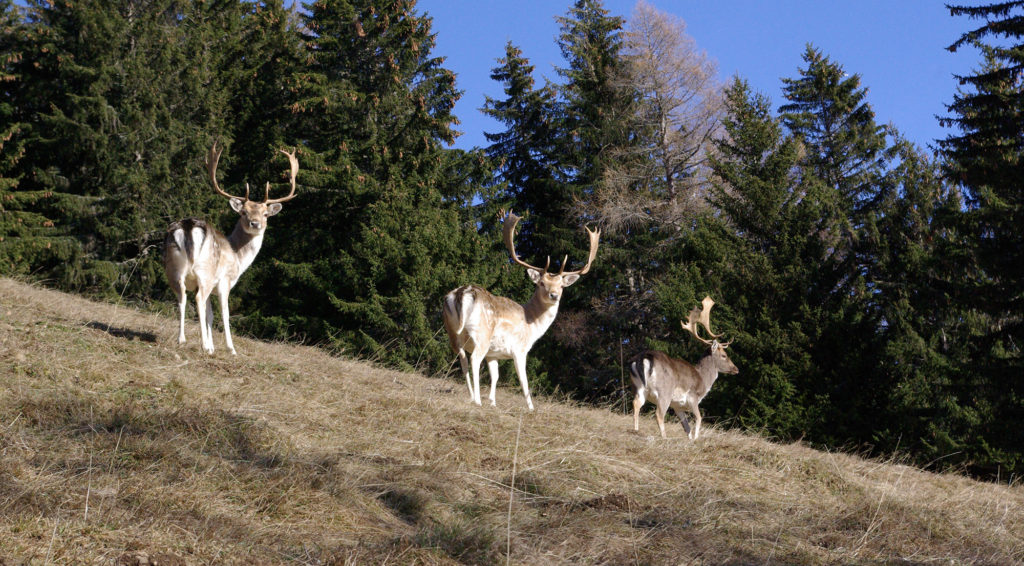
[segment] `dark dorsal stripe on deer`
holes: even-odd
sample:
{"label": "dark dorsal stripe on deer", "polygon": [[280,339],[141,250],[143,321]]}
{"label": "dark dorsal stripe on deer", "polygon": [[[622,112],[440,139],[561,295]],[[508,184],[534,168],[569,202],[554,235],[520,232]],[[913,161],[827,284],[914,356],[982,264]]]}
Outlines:
{"label": "dark dorsal stripe on deer", "polygon": [[550,259],[543,270],[521,260],[515,250],[513,231],[521,218],[510,212],[506,215],[503,210],[499,217],[504,218],[503,239],[513,261],[527,270],[527,274],[536,286],[534,294],[526,304],[520,305],[506,298],[496,296],[481,287],[470,285],[458,288],[448,293],[443,300],[443,319],[452,350],[457,354],[461,369],[466,378],[472,402],[481,405],[480,388],[480,364],[487,359],[491,382],[489,398],[492,406],[496,404],[496,388],[498,376],[498,360],[512,358],[529,410],[533,409],[526,373],[526,357],[533,344],[543,335],[555,319],[562,291],[588,272],[597,253],[600,231],[587,229],[590,241],[590,252],[585,266],[581,270],[565,272],[567,258],[563,261],[561,270],[555,274],[549,273]]}
{"label": "dark dorsal stripe on deer", "polygon": [[[715,302],[707,296],[699,307],[692,309],[686,322],[680,321],[683,328],[698,340],[709,346],[708,352],[695,364],[670,357],[659,351],[646,351],[632,359],[629,365],[630,376],[634,390],[634,430],[639,431],[639,411],[647,400],[655,404],[657,419],[661,436],[665,437],[664,417],[670,407],[674,410],[691,440],[698,438],[702,419],[698,405],[710,390],[720,373],[735,374],[739,371],[728,357],[725,351],[732,342],[721,343],[717,340],[722,334],[714,334],[710,328],[710,311]],[[694,424],[692,430],[683,410],[688,410],[694,414]],[[700,336],[699,329],[701,325],[711,338],[707,339]]]}
{"label": "dark dorsal stripe on deer", "polygon": [[214,350],[212,335],[212,304],[209,300],[210,294],[216,289],[221,309],[226,346],[232,354],[236,354],[230,334],[228,303],[229,291],[254,260],[262,244],[267,218],[280,212],[283,203],[295,198],[296,178],[299,166],[295,153],[280,149],[290,160],[290,193],[282,198],[270,199],[268,181],[264,201],[250,201],[248,184],[245,197],[238,197],[222,191],[216,179],[216,170],[222,150],[215,141],[206,157],[206,166],[212,186],[217,193],[229,199],[230,206],[241,216],[230,236],[226,236],[209,224],[196,218],[187,218],[170,224],[163,245],[165,271],[171,288],[177,297],[179,308],[179,344],[185,343],[184,327],[187,291],[195,291],[202,346],[205,351],[212,354]]}

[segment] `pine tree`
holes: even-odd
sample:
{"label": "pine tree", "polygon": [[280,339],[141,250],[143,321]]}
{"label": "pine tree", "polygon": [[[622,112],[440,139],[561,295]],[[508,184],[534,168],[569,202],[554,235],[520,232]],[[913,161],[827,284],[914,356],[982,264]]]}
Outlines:
{"label": "pine tree", "polygon": [[[20,190],[66,195],[79,203],[76,211],[67,201],[59,206],[67,218],[54,219],[55,228],[73,236],[80,253],[75,260],[62,262],[64,285],[107,292],[147,294],[152,288],[163,288],[158,246],[168,222],[188,215],[217,219],[227,207],[210,190],[203,174],[202,157],[213,138],[232,138],[236,125],[248,122],[232,109],[236,84],[256,72],[244,42],[259,12],[272,10],[272,5],[255,6],[235,0],[212,2],[85,2],[32,2],[30,7],[33,25],[24,57],[32,62],[26,77],[21,109],[33,118]],[[265,142],[261,154],[248,157],[261,164],[271,150]],[[230,176],[250,168],[227,165]]]}
{"label": "pine tree", "polygon": [[31,40],[38,28],[27,23],[19,8],[9,1],[5,0],[0,3],[0,81],[3,87],[0,91],[0,272],[7,274],[34,275],[42,274],[66,282],[73,279],[73,269],[66,268],[76,264],[81,255],[81,246],[71,235],[68,225],[84,213],[82,200],[63,192],[23,187],[26,139],[30,137],[33,125],[33,109],[39,105],[25,80],[32,67]]}
{"label": "pine tree", "polygon": [[[724,318],[715,331],[726,328],[736,344],[731,355],[742,368],[740,374],[721,381],[715,399],[709,399],[709,410],[732,417],[742,426],[766,430],[782,437],[798,437],[816,429],[814,405],[817,401],[808,386],[818,373],[809,355],[818,331],[813,320],[807,320],[804,314],[815,308],[806,293],[818,271],[815,262],[823,253],[817,231],[824,185],[812,175],[802,175],[803,142],[785,132],[780,119],[773,116],[767,96],[751,92],[748,83],[737,78],[725,91],[726,116],[722,122],[727,135],[720,139],[711,161],[716,177],[709,200],[719,213],[705,218],[685,241],[680,266],[659,292],[674,309],[673,316],[684,317],[690,304],[709,291],[719,302],[717,315]],[[704,289],[694,289],[679,299],[667,300],[674,288],[688,289],[682,281],[704,281]]]}
{"label": "pine tree", "polygon": [[958,384],[961,402],[968,402],[984,423],[984,437],[971,443],[976,466],[991,473],[999,469],[1024,470],[1024,435],[1014,423],[1024,419],[1024,357],[1020,351],[1024,338],[1024,293],[1024,241],[1020,228],[1024,223],[1024,193],[1020,181],[1024,172],[1024,46],[1024,1],[1010,1],[973,6],[948,6],[952,15],[984,20],[984,24],[967,32],[948,48],[953,52],[967,46],[978,48],[983,59],[980,67],[970,75],[958,77],[962,86],[947,109],[952,114],[939,122],[958,131],[937,142],[946,176],[963,190],[967,207],[948,226],[963,235],[967,245],[953,268],[964,275],[956,296],[967,308],[964,319],[974,322],[959,338],[972,346],[960,361]]}
{"label": "pine tree", "polygon": [[497,196],[498,200],[510,204],[513,210],[527,217],[519,233],[521,244],[517,248],[524,258],[534,258],[551,252],[537,248],[543,238],[536,233],[532,217],[548,219],[558,218],[558,212],[550,207],[561,189],[559,181],[561,177],[553,160],[555,132],[555,92],[551,84],[535,89],[533,76],[534,68],[522,54],[521,50],[510,42],[505,47],[505,56],[497,61],[500,65],[492,70],[491,79],[501,83],[506,97],[503,101],[486,97],[483,112],[507,127],[506,131],[495,133],[484,133],[491,145],[486,148],[487,155],[496,166],[495,174],[505,186]]}
{"label": "pine tree", "polygon": [[310,341],[327,342],[337,349],[399,365],[421,364],[435,372],[451,361],[446,342],[438,338],[441,296],[454,287],[471,282],[487,285],[489,247],[476,234],[477,219],[466,214],[464,205],[487,176],[484,156],[444,148],[454,140],[455,75],[430,53],[434,45],[430,19],[415,13],[413,2],[376,0],[315,2],[305,17],[306,63],[294,80],[299,90],[293,107],[306,141],[300,182],[309,188],[274,228],[291,236],[271,263],[275,275],[258,280],[261,309],[248,323],[261,332],[291,335],[298,328]]}

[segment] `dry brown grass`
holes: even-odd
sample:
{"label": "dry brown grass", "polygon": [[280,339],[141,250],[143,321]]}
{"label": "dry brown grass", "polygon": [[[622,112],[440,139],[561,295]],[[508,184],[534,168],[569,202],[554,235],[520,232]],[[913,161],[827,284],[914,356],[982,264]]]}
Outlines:
{"label": "dry brown grass", "polygon": [[200,352],[196,326],[188,328],[190,344],[177,347],[175,320],[0,279],[0,564],[320,564],[875,564],[1007,564],[1024,562],[1024,487],[980,483],[957,475],[925,473],[903,465],[767,442],[754,436],[710,428],[698,442],[689,442],[678,425],[668,440],[658,438],[652,417],[643,419],[641,436],[631,432],[631,416],[539,399],[536,413],[526,414],[520,393],[511,387],[499,391],[498,408],[471,406],[462,382],[391,371],[329,356],[317,349],[237,339],[238,358],[225,354],[219,334],[214,357]]}

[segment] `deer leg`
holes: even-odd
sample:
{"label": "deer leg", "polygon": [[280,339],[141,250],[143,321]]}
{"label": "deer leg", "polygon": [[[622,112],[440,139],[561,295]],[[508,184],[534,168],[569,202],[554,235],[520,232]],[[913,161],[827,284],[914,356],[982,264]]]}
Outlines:
{"label": "deer leg", "polygon": [[465,353],[465,350],[460,347],[458,350],[458,358],[462,372],[465,377],[467,385],[471,398],[473,398],[473,390],[469,365],[469,362]]}
{"label": "deer leg", "polygon": [[186,343],[185,330],[185,319],[187,307],[187,295],[185,290],[184,281],[174,281],[171,286],[173,291],[177,297],[179,310],[179,325],[178,344],[180,345]]}
{"label": "deer leg", "polygon": [[643,388],[639,388],[635,393],[633,403],[634,429],[635,433],[639,431],[639,417],[640,411],[646,400],[645,396],[646,392]]}
{"label": "deer leg", "polygon": [[489,395],[489,399],[491,406],[496,406],[496,389],[499,375],[498,359],[488,360],[488,367],[491,383]]}
{"label": "deer leg", "polygon": [[701,426],[702,421],[702,417],[698,407],[697,403],[690,402],[689,407],[694,416],[694,422],[692,435],[689,435],[692,440],[696,440],[698,438]]}
{"label": "deer leg", "polygon": [[213,346],[211,332],[212,305],[209,301],[210,290],[203,286],[199,286],[196,291],[196,303],[199,320],[202,347],[207,354],[213,354]]}
{"label": "deer leg", "polygon": [[482,405],[480,393],[480,369],[487,349],[477,346],[474,350],[471,356],[472,375],[473,381],[471,389],[471,401],[478,405]]}
{"label": "deer leg", "polygon": [[205,301],[206,307],[206,315],[205,319],[206,329],[206,337],[208,345],[207,353],[212,354],[214,350],[213,335],[213,307],[210,295],[213,293],[208,293]]}
{"label": "deer leg", "polygon": [[228,298],[230,287],[226,283],[228,279],[222,279],[222,283],[218,285],[218,293],[221,313],[225,336],[226,346],[232,355],[237,355],[235,348],[234,348],[229,325],[229,311]]}
{"label": "deer leg", "polygon": [[667,438],[664,424],[666,415],[671,405],[671,400],[662,395],[658,397],[656,412],[660,433],[663,438]]}
{"label": "deer leg", "polygon": [[692,431],[691,426],[684,410],[682,406],[678,405],[673,405],[672,408],[675,413],[679,419],[682,426],[687,435],[692,438]]}
{"label": "deer leg", "polygon": [[533,411],[534,409],[527,379],[526,370],[526,355],[516,355],[514,358],[514,364],[529,410]]}

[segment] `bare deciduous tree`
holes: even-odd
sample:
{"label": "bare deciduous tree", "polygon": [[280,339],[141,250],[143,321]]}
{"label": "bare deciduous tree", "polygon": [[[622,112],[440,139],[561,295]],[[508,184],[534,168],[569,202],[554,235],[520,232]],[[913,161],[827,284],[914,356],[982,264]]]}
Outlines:
{"label": "bare deciduous tree", "polygon": [[586,203],[579,203],[579,214],[597,219],[611,231],[650,222],[679,226],[705,206],[704,196],[709,174],[705,160],[713,139],[718,133],[723,104],[716,66],[685,32],[685,24],[682,19],[660,11],[640,0],[635,7],[625,33],[624,64],[615,80],[616,87],[631,92],[632,106],[623,110],[622,127],[629,128],[633,143],[626,147],[609,148],[609,165],[600,184]]}

